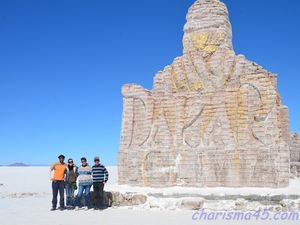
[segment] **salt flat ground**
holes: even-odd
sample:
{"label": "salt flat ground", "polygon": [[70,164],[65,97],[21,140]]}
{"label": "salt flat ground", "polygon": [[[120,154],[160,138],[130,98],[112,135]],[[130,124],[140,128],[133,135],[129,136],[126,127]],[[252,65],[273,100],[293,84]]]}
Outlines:
{"label": "salt flat ground", "polygon": [[[254,220],[248,221],[228,221],[220,220],[214,221],[192,220],[193,211],[181,210],[176,210],[172,211],[168,210],[136,208],[121,207],[117,208],[112,208],[102,211],[96,211],[92,210],[84,211],[56,211],[52,212],[49,210],[51,206],[51,185],[48,167],[0,167],[0,225],[70,225],[95,224],[108,225],[117,224],[126,225],[143,224],[147,225],[153,224],[157,225],[162,224],[179,224],[183,225],[196,224],[299,224],[299,221],[258,221]],[[212,190],[195,188],[187,189],[174,188],[164,189],[150,189],[145,188],[144,191],[162,192],[166,193],[173,192],[182,192],[189,191],[194,192],[198,191],[203,192],[218,193],[222,190],[227,193],[250,192],[256,191],[256,189],[210,189]],[[127,186],[117,186],[117,167],[107,167],[110,174],[110,179],[105,189],[108,191],[119,191],[124,192],[138,190]],[[294,193],[299,192],[300,188],[299,183],[294,183],[291,188],[287,189],[273,190],[274,193],[285,192]],[[270,189],[262,189],[262,192],[270,192]]]}

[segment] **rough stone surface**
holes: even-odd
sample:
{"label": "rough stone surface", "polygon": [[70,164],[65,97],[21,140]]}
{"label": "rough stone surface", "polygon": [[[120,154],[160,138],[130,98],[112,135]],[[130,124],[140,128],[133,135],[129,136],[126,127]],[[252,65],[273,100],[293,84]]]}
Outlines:
{"label": "rough stone surface", "polygon": [[300,141],[297,133],[292,133],[291,136],[291,150],[290,148],[291,154],[291,159],[290,157],[291,162],[300,162]]}
{"label": "rough stone surface", "polygon": [[236,200],[235,203],[235,210],[245,210],[245,209],[247,206],[248,201],[244,199],[240,198]]}
{"label": "rough stone surface", "polygon": [[196,198],[192,199],[182,199],[181,203],[180,204],[180,208],[183,209],[194,210],[198,210],[202,208],[204,204],[204,199],[200,198]]}
{"label": "rough stone surface", "polygon": [[147,199],[147,196],[145,195],[133,193],[130,193],[122,194],[118,192],[112,192],[112,206],[129,206],[140,205],[146,203]]}
{"label": "rough stone surface", "polygon": [[[147,196],[142,194],[134,193],[127,193],[123,194],[119,192],[108,192],[104,191],[103,200],[103,206],[106,207],[111,207],[128,206],[132,206],[145,204],[147,201]],[[91,205],[93,205],[95,200],[95,197],[94,192],[92,192],[90,193],[91,201]],[[85,204],[85,200],[83,196],[81,200],[83,205]]]}
{"label": "rough stone surface", "polygon": [[300,177],[300,141],[297,133],[292,133],[291,136],[290,152],[291,172],[291,178]]}
{"label": "rough stone surface", "polygon": [[242,187],[247,186],[280,188],[287,186],[289,182],[290,168],[290,136],[288,108],[283,105],[277,89],[277,77],[255,63],[248,60],[242,55],[236,55],[232,47],[232,33],[226,6],[218,0],[197,0],[188,12],[184,28],[183,45],[183,55],[174,59],[172,64],[167,66],[155,76],[153,90],[149,91],[138,85],[132,84],[124,85],[122,89],[123,99],[123,114],[120,149],[118,157],[118,169],[119,183],[140,186],[164,187],[169,186],[205,186],[214,187],[219,186]]}
{"label": "rough stone surface", "polygon": [[[206,209],[211,210],[235,210],[242,211],[249,210],[253,211],[259,208],[268,209],[273,212],[280,211],[299,211],[300,207],[300,195],[287,195],[283,194],[277,195],[262,195],[256,194],[234,195],[230,195],[224,194],[218,195],[210,194],[212,195],[193,194],[189,193],[183,194],[175,193],[166,195],[162,193],[146,193],[132,192],[122,193],[115,191],[111,192],[104,192],[104,208],[111,207],[124,207],[146,209],[157,208],[163,210],[175,210],[179,209],[192,210]],[[94,201],[94,193],[91,191],[91,207]],[[10,195],[9,198],[22,198],[27,196],[14,196]],[[84,196],[82,199],[82,204],[84,204]]]}
{"label": "rough stone surface", "polygon": [[[290,200],[295,200],[300,199],[300,195],[281,195],[283,194],[277,195],[265,195],[253,194],[239,195],[241,194],[235,195],[218,195],[210,194],[212,195],[194,194],[180,194],[176,193],[168,195],[161,194],[148,193],[147,196],[159,199],[169,198],[168,199],[184,198],[203,199],[207,202],[208,201],[236,201],[236,206],[241,205],[244,201],[251,202],[258,202],[262,205],[275,205],[280,204],[281,201]],[[240,201],[242,198],[242,202]]]}

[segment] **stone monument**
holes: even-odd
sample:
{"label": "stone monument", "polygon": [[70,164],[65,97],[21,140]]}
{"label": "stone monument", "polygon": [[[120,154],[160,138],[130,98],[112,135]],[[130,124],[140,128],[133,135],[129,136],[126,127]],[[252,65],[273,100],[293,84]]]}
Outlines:
{"label": "stone monument", "polygon": [[[132,84],[124,85],[122,89],[123,99],[123,111],[120,150],[118,157],[118,170],[119,184],[126,184],[136,186],[150,186],[154,187],[183,186],[216,187],[220,186],[233,187],[270,187],[275,188],[284,187],[289,184],[291,135],[289,125],[289,115],[288,108],[283,105],[277,89],[277,76],[241,55],[236,55],[232,46],[232,32],[227,9],[224,3],[217,0],[197,0],[190,8],[186,17],[187,21],[184,27],[183,46],[183,55],[174,59],[173,63],[157,73],[155,77],[153,90],[149,91],[138,85]],[[298,152],[293,149],[293,157],[300,160]]]}

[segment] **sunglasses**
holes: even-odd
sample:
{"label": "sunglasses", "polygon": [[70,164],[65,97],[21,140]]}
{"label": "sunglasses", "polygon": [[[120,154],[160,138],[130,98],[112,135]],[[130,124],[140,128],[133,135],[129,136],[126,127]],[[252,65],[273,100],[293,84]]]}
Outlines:
{"label": "sunglasses", "polygon": [[73,161],[69,161],[68,163],[73,163]]}

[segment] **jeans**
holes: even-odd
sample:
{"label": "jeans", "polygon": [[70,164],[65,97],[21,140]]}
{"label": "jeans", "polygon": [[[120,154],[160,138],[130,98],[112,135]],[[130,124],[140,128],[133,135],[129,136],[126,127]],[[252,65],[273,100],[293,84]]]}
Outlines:
{"label": "jeans", "polygon": [[60,207],[64,208],[64,185],[65,185],[64,181],[52,181],[52,192],[53,196],[52,201],[52,207],[55,208],[56,208],[57,204],[57,199],[58,193],[59,191],[60,199]]}
{"label": "jeans", "polygon": [[91,185],[80,185],[79,183],[79,187],[77,197],[77,204],[75,204],[81,208],[82,206],[81,200],[83,193],[84,191],[85,193],[85,206],[89,207],[90,198],[89,193],[90,195],[90,191]]}
{"label": "jeans", "polygon": [[75,202],[74,198],[74,194],[76,187],[76,183],[68,183],[65,185],[66,193],[66,205],[69,206],[74,206]]}
{"label": "jeans", "polygon": [[95,193],[94,206],[96,208],[100,208],[104,207],[103,199],[103,195],[104,183],[100,182],[94,182],[93,185],[94,195]]}

